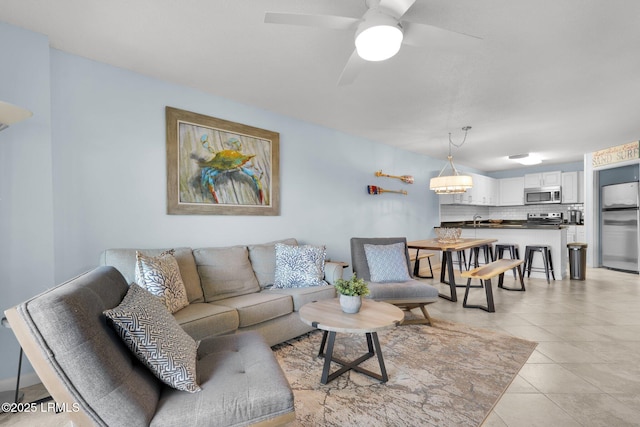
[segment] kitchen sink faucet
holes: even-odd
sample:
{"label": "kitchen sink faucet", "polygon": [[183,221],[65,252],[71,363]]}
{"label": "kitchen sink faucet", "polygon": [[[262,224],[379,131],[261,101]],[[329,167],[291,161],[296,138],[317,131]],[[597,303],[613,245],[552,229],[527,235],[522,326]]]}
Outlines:
{"label": "kitchen sink faucet", "polygon": [[477,222],[476,222],[477,220],[483,218],[480,215],[476,214],[473,217],[473,226],[475,227],[477,226]]}

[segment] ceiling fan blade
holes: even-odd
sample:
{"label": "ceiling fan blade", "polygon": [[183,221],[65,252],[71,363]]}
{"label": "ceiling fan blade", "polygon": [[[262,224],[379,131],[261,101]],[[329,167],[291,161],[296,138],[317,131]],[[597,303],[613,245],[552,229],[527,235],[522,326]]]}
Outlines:
{"label": "ceiling fan blade", "polygon": [[401,18],[407,11],[415,2],[417,0],[381,0],[379,6],[384,9],[390,11],[395,18]]}
{"label": "ceiling fan blade", "polygon": [[358,55],[355,49],[352,54],[348,60],[341,74],[338,82],[338,86],[343,86],[348,85],[354,82],[364,65],[366,61],[364,60]]}
{"label": "ceiling fan blade", "polygon": [[266,12],[264,20],[265,23],[269,23],[304,26],[343,30],[356,29],[361,19],[341,16],[300,14],[290,13]]}
{"label": "ceiling fan blade", "polygon": [[432,46],[437,46],[440,48],[452,49],[468,47],[470,43],[474,46],[474,42],[481,41],[481,37],[455,31],[445,29],[430,25],[414,23],[403,21],[402,24],[404,32],[403,44],[417,47]]}

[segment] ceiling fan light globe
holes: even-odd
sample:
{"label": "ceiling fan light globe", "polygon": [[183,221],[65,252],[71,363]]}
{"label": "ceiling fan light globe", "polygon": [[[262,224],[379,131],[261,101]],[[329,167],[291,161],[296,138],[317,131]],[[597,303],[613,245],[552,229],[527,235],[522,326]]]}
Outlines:
{"label": "ceiling fan light globe", "polygon": [[401,46],[403,38],[403,34],[398,26],[382,25],[369,27],[358,33],[355,40],[355,44],[358,55],[363,59],[369,61],[382,61],[390,58],[397,54]]}

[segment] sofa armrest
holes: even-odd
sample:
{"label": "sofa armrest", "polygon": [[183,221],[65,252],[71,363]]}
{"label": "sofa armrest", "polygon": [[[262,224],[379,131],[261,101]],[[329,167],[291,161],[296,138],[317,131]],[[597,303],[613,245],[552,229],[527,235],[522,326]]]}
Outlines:
{"label": "sofa armrest", "polygon": [[325,261],[325,275],[324,280],[330,284],[334,285],[336,280],[343,278],[343,268],[348,265],[344,262],[330,261]]}

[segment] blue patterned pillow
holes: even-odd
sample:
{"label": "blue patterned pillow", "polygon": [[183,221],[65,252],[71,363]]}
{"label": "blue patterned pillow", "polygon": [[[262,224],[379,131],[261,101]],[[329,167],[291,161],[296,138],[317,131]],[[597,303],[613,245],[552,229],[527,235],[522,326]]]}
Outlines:
{"label": "blue patterned pillow", "polygon": [[133,283],[120,304],[114,308],[103,312],[125,344],[141,362],[145,364],[162,382],[176,389],[193,393],[201,390],[196,379],[196,363],[198,343],[183,330],[159,299],[138,285]]}
{"label": "blue patterned pillow", "polygon": [[396,244],[382,245],[364,244],[365,254],[369,268],[371,282],[402,282],[411,280],[408,269],[406,258],[406,251],[404,243],[394,243]]}
{"label": "blue patterned pillow", "polygon": [[154,295],[158,297],[171,313],[173,313],[189,305],[185,287],[179,269],[178,263],[174,256],[175,251],[173,249],[162,252],[159,256],[155,257],[147,256],[136,250],[136,264],[135,273],[136,283]]}
{"label": "blue patterned pillow", "polygon": [[326,254],[325,246],[313,246],[309,245],[297,246],[292,246],[279,243],[275,243],[275,250],[276,260],[274,289],[307,287],[314,286],[327,285],[324,281],[324,265]]}

